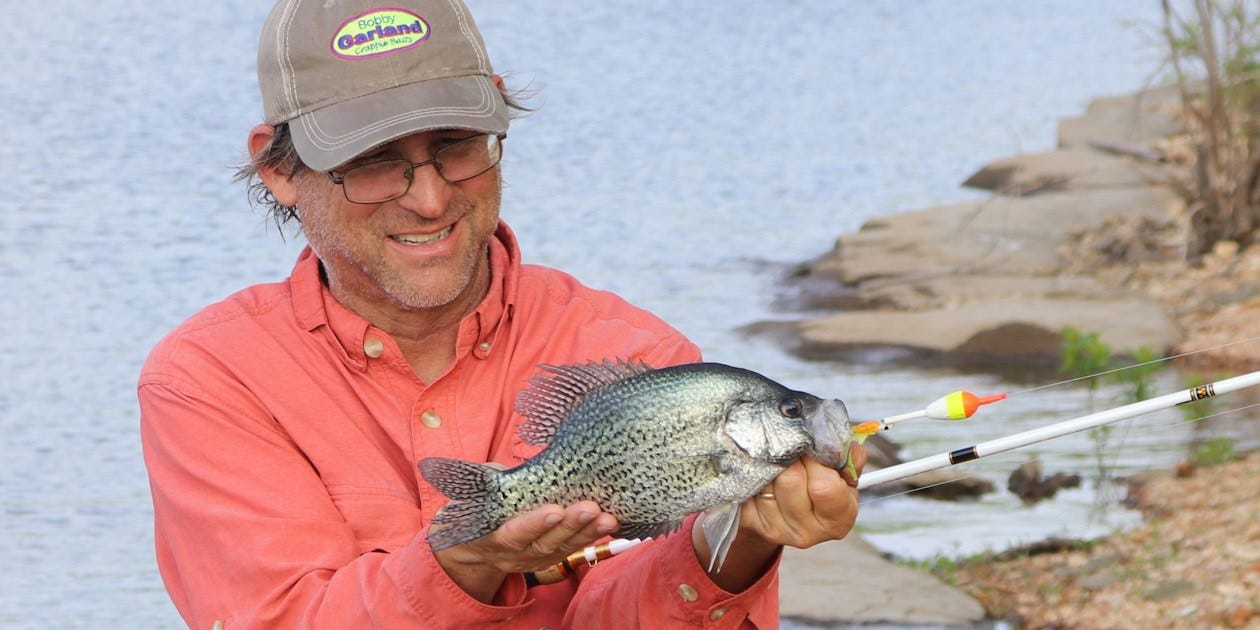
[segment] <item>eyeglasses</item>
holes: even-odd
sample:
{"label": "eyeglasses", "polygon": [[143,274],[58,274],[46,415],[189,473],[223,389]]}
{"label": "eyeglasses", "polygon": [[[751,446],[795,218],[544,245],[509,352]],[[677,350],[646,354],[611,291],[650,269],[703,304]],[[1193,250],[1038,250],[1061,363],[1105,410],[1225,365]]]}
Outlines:
{"label": "eyeglasses", "polygon": [[414,179],[415,170],[431,163],[439,175],[448,183],[458,183],[481,175],[498,164],[502,156],[502,143],[507,135],[478,134],[443,147],[435,151],[431,159],[415,163],[403,158],[382,160],[353,166],[339,175],[332,171],[325,172],[330,180],[342,187],[347,200],[361,204],[381,203],[402,197],[407,193]]}

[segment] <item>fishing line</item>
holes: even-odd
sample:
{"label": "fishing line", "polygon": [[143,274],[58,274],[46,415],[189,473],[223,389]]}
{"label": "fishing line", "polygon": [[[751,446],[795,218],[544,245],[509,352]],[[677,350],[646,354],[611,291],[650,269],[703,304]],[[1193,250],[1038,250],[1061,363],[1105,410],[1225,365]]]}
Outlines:
{"label": "fishing line", "polygon": [[[995,455],[1032,445],[1043,440],[1064,437],[1067,433],[1042,437],[1047,429],[1074,423],[1079,427],[1072,432],[1082,431],[1091,426],[1096,430],[1111,426],[1112,422],[1104,419],[1116,412],[1134,414],[1127,419],[1126,428],[1120,443],[1112,447],[1096,438],[1095,451],[1099,474],[1095,480],[1095,500],[1091,520],[1104,513],[1115,500],[1105,492],[1109,471],[1115,471],[1130,439],[1167,430],[1171,428],[1260,407],[1260,403],[1239,406],[1206,414],[1196,418],[1183,420],[1171,425],[1144,425],[1132,436],[1132,421],[1147,414],[1194,402],[1201,402],[1217,393],[1230,392],[1240,388],[1254,386],[1254,377],[1258,372],[1228,378],[1184,391],[1149,397],[1127,405],[1052,424],[991,440],[948,453],[948,461],[944,461],[944,453],[893,465],[898,471],[875,475],[874,486],[896,480],[919,467],[922,471],[944,469],[955,471],[951,477],[931,484],[870,498],[859,498],[859,505],[868,506],[890,499],[910,495],[967,479],[985,479],[983,475],[959,471],[951,465],[990,455],[977,449],[1001,449]],[[1256,336],[1110,370],[1026,389],[1016,393],[1020,395],[1150,365],[1163,363],[1209,351],[1253,342],[1260,339]],[[1034,455],[1026,460],[1042,464],[1046,461],[1044,456]],[[1153,403],[1159,405],[1169,403],[1167,407],[1149,407]],[[1190,397],[1179,401],[1175,399],[1181,395]],[[1017,445],[1020,440],[1037,440]],[[1198,394],[1199,389],[1207,392],[1206,396]],[[1149,409],[1143,412],[1138,409]]]}
{"label": "fishing line", "polygon": [[[1228,342],[1139,363],[1099,372],[1054,383],[1034,387],[1008,394],[1012,397],[1062,386],[1081,381],[1110,375],[1151,365],[1166,363],[1179,359],[1202,353],[1258,341],[1260,336],[1254,336],[1249,338]],[[1122,433],[1117,444],[1112,448],[1108,448],[1112,456],[1111,466],[1113,469],[1127,445],[1133,425],[1132,422],[1126,422]],[[1104,430],[1100,427],[1091,431]],[[1145,431],[1136,436],[1146,435]]]}
{"label": "fishing line", "polygon": [[1135,437],[1159,432],[1188,424],[1192,424],[1213,418],[1260,407],[1260,402],[1229,408],[1228,409],[1216,411],[1212,413],[1199,417],[1181,420],[1172,424],[1151,426],[1138,433]]}
{"label": "fishing line", "polygon": [[1260,334],[1249,338],[1229,342],[1155,359],[1148,361],[1116,368],[1021,390],[1007,394],[1012,397],[1018,396],[1041,390],[1054,388],[1077,382],[1109,375],[1154,364],[1169,362],[1198,354],[1253,342],[1260,341]]}
{"label": "fishing line", "polygon": [[[971,479],[988,481],[984,476],[952,468],[957,472],[957,476],[926,485],[908,489],[898,492],[881,495],[859,500],[859,505],[864,506],[881,502],[890,499],[906,496],[957,482]],[[1184,419],[1171,424],[1150,426],[1145,427],[1132,437],[1138,437],[1163,431],[1188,424],[1196,423],[1213,418],[1253,409],[1260,408],[1260,403],[1253,403],[1221,410],[1194,418]],[[1028,462],[1045,463],[1045,458],[1039,454],[1024,460]],[[1133,418],[1125,421],[1130,428],[1140,418]],[[989,462],[996,465],[1001,462],[1001,458]],[[1113,468],[1117,467],[1118,456],[1112,463]]]}

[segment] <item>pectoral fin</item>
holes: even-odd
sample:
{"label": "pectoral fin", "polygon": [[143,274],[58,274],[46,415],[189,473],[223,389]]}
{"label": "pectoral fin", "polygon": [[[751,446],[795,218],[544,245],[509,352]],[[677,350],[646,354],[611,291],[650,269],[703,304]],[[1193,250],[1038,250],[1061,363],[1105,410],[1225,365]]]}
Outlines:
{"label": "pectoral fin", "polygon": [[740,503],[728,502],[710,508],[703,513],[701,525],[705,539],[710,550],[711,559],[707,570],[711,573],[720,571],[726,556],[738,532],[738,519]]}

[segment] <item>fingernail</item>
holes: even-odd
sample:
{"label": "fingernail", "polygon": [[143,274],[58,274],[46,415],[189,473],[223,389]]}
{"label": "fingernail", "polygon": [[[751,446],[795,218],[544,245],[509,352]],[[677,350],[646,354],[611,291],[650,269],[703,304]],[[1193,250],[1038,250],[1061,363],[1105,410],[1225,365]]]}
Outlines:
{"label": "fingernail", "polygon": [[545,520],[545,524],[550,527],[555,526],[561,522],[563,518],[562,515],[553,513],[546,516]]}
{"label": "fingernail", "polygon": [[597,527],[597,531],[601,534],[609,534],[617,530],[620,525],[616,523],[611,524],[604,524]]}
{"label": "fingernail", "polygon": [[589,523],[596,518],[596,514],[591,512],[580,512],[578,516],[579,523],[585,524]]}

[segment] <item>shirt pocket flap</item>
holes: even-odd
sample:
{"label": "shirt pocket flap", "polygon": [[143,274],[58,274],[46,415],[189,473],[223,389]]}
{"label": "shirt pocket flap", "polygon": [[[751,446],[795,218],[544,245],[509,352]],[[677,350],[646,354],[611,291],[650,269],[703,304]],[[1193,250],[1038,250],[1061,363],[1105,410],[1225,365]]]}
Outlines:
{"label": "shirt pocket flap", "polygon": [[329,488],[331,498],[354,533],[359,554],[378,550],[393,551],[410,543],[423,527],[422,513],[417,501],[413,497],[401,496],[388,490],[356,487],[337,486]]}

